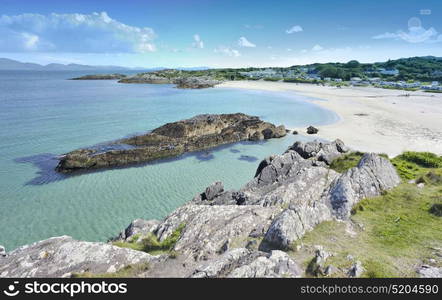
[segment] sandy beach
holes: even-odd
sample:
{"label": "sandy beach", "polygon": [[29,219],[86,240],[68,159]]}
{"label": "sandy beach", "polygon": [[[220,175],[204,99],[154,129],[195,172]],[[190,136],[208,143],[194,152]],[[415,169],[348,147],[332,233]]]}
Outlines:
{"label": "sandy beach", "polygon": [[[322,126],[317,126],[320,132],[316,136],[329,140],[340,139],[355,150],[383,153],[393,156],[397,155],[404,151],[429,151],[442,155],[442,94],[382,89],[370,87],[346,87],[340,88],[307,84],[301,84],[278,82],[254,81],[231,81],[220,84],[218,88],[237,88],[291,92],[322,100],[312,100],[316,104],[339,114],[340,120],[334,124]],[[306,134],[306,128],[289,128],[297,131],[301,134]]]}

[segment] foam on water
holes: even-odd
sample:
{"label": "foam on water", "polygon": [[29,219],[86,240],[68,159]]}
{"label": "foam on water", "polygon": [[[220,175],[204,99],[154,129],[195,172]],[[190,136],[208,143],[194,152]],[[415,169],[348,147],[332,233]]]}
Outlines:
{"label": "foam on water", "polygon": [[142,165],[70,176],[56,173],[57,156],[75,149],[92,146],[131,135],[145,132],[166,123],[204,113],[228,113],[241,112],[258,116],[265,120],[290,127],[331,123],[337,120],[336,114],[313,105],[307,98],[292,94],[226,89],[180,90],[168,85],[153,85],[119,84],[115,81],[71,81],[66,79],[83,74],[68,72],[10,72],[0,71],[0,243],[10,250],[24,244],[54,236],[66,234],[84,240],[104,240],[115,235],[135,218],[161,218],[190,199],[213,181],[222,180],[227,188],[238,188],[252,178],[260,161],[268,155],[281,153],[297,139],[309,139],[305,137],[289,135],[285,138],[256,143],[246,142],[221,147],[208,151],[187,154],[180,157]]}

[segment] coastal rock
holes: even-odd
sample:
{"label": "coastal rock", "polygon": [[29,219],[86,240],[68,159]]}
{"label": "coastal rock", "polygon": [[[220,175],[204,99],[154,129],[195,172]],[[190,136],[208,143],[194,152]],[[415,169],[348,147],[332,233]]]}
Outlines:
{"label": "coastal rock", "polygon": [[55,170],[65,173],[81,170],[115,167],[144,162],[175,156],[188,152],[198,151],[225,144],[233,143],[245,140],[252,140],[257,133],[262,134],[264,138],[280,138],[286,134],[284,126],[277,126],[263,121],[256,117],[238,113],[236,114],[206,115],[199,115],[189,119],[166,124],[146,134],[120,140],[107,144],[73,151],[62,156]]}
{"label": "coastal rock", "polygon": [[300,277],[302,272],[299,266],[285,253],[281,251],[275,250],[268,253],[257,251],[253,251],[243,248],[237,248],[227,252],[218,258],[208,262],[196,268],[195,273],[190,277],[197,278],[218,278],[222,277],[235,278],[278,278],[285,277],[291,278]]}
{"label": "coastal rock", "polygon": [[307,134],[316,134],[320,131],[318,129],[312,126],[309,126],[307,129]]}
{"label": "coastal rock", "polygon": [[332,219],[332,215],[328,207],[321,203],[317,202],[312,205],[308,203],[293,205],[276,217],[270,226],[264,237],[264,241],[273,248],[285,250],[286,249],[290,249],[293,242],[303,237],[306,232],[313,230],[315,226],[324,221]]}
{"label": "coastal rock", "polygon": [[400,183],[400,179],[395,169],[390,161],[376,154],[366,152],[363,156],[357,166],[350,169],[334,180],[327,195],[325,201],[329,203],[333,209],[333,214],[340,219],[347,219],[350,214],[351,208],[360,200],[364,198],[379,196],[384,191],[392,188],[396,186]]}
{"label": "coastal rock", "polygon": [[194,89],[211,88],[215,86],[216,85],[221,83],[221,81],[214,80],[210,78],[206,77],[187,77],[183,78],[179,78],[172,81],[177,85],[177,88],[186,89]]}
{"label": "coastal rock", "polygon": [[418,270],[417,272],[421,278],[442,278],[442,267],[435,267],[426,265],[422,265]]}
{"label": "coastal rock", "polygon": [[348,271],[348,273],[347,273],[349,277],[360,277],[365,270],[362,265],[360,261],[356,261],[358,262],[354,263]]}
{"label": "coastal rock", "polygon": [[207,187],[203,195],[203,200],[213,200],[215,197],[216,196],[220,194],[224,191],[224,188],[223,183],[218,181]]}
{"label": "coastal rock", "polygon": [[119,236],[111,240],[126,240],[134,236],[139,234],[146,235],[147,233],[151,233],[155,231],[160,223],[160,221],[156,220],[149,220],[137,219],[133,221],[132,221],[126,229],[119,234]]}
{"label": "coastal rock", "polygon": [[345,153],[349,152],[349,148],[340,140],[338,139],[330,143],[321,142],[316,140],[314,141],[304,143],[299,141],[295,142],[289,149],[295,151],[299,154],[306,159],[311,158],[315,158],[320,161],[322,161],[329,165],[332,161],[340,156]]}
{"label": "coastal rock", "polygon": [[0,245],[0,258],[3,257],[7,256],[6,255],[6,251],[4,246]]}
{"label": "coastal rock", "polygon": [[122,79],[126,77],[126,75],[122,74],[115,73],[113,74],[98,74],[81,76],[81,77],[72,78],[72,80],[118,80]]}
{"label": "coastal rock", "polygon": [[9,252],[7,257],[0,260],[0,277],[66,277],[73,273],[91,272],[92,273],[113,273],[128,265],[142,263],[148,263],[156,259],[155,257],[143,252],[118,247],[103,243],[87,242],[75,240],[67,236],[61,236],[48,239],[26,246],[21,247],[13,251]]}
{"label": "coastal rock", "polygon": [[213,206],[189,204],[179,208],[165,219],[160,225],[156,233],[159,240],[162,241],[172,234],[182,223],[186,225],[179,239],[175,245],[174,250],[189,256],[196,260],[208,259],[214,256],[226,245],[235,244],[236,247],[245,247],[247,243],[249,234],[258,226],[264,226],[266,231],[276,213],[277,214],[281,209],[277,207],[266,207],[250,205],[241,206],[233,205],[215,205]]}
{"label": "coastal rock", "polygon": [[208,76],[189,76],[187,73],[180,70],[167,69],[158,71],[141,73],[121,79],[119,82],[122,83],[154,84],[176,84],[177,88],[189,89],[193,89],[210,88],[222,82],[220,81]]}
{"label": "coastal rock", "polygon": [[277,250],[270,251],[270,255],[264,255],[257,258],[253,261],[248,264],[245,264],[233,270],[227,277],[234,278],[294,278],[302,276],[302,271],[298,264],[289,257],[285,252]]}

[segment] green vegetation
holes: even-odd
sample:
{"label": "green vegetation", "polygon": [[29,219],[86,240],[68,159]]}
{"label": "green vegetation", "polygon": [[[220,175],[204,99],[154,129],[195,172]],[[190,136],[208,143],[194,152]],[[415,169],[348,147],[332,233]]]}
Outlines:
{"label": "green vegetation", "polygon": [[336,159],[330,164],[330,168],[340,173],[342,173],[353,167],[356,167],[360,160],[364,154],[365,153],[359,152],[353,152],[346,154],[343,156]]}
{"label": "green vegetation", "polygon": [[141,263],[139,264],[135,264],[124,267],[116,272],[112,273],[100,273],[96,274],[88,272],[80,273],[76,273],[72,274],[71,278],[130,278],[137,277],[138,274],[146,272],[149,268],[149,264],[147,263]]}
{"label": "green vegetation", "polygon": [[[289,252],[293,257],[304,264],[311,271],[306,275],[315,276],[322,276],[317,271],[317,266],[312,265],[313,245],[323,245],[325,250],[334,254],[327,261],[326,265],[334,265],[339,270],[331,276],[341,277],[345,276],[348,269],[355,260],[360,260],[365,270],[363,277],[411,277],[416,276],[416,266],[428,262],[428,259],[436,256],[435,251],[442,248],[442,220],[440,215],[442,208],[442,170],[441,157],[427,152],[406,152],[392,159],[402,179],[413,179],[418,183],[426,183],[423,187],[404,182],[395,188],[380,196],[362,200],[353,207],[351,219],[351,226],[342,222],[330,221],[321,223],[293,245],[293,250],[298,245],[304,245],[299,251]],[[341,159],[333,162],[336,170],[343,171],[355,165],[359,154],[347,155]],[[348,258],[348,255],[354,256],[353,260]]]}
{"label": "green vegetation", "polygon": [[[306,74],[316,74],[323,78],[339,78],[345,81],[349,81],[353,77],[358,77],[362,79],[366,79],[372,77],[378,77],[384,80],[393,81],[406,81],[410,82],[417,81],[429,83],[433,81],[442,81],[442,58],[427,56],[429,57],[414,57],[401,59],[378,63],[361,63],[355,60],[352,60],[346,63],[318,63],[300,66],[296,65],[285,68],[277,67],[269,67],[273,70],[279,73],[272,78],[263,78],[267,81],[271,81],[282,80],[286,82],[311,83],[321,83],[321,80],[307,78]],[[220,69],[194,70],[193,71],[173,70],[163,70],[154,72],[157,76],[172,79],[178,77],[209,77],[218,80],[256,80],[259,78],[251,78],[243,74],[244,72],[263,71],[268,68],[224,68]],[[395,69],[400,72],[397,76],[382,74],[378,71],[382,68],[385,69]],[[413,88],[405,90],[416,90]],[[387,88],[395,88],[393,87],[384,87]],[[290,75],[286,74],[290,71]]]}
{"label": "green vegetation", "polygon": [[178,225],[178,228],[173,231],[171,235],[162,241],[159,241],[157,237],[154,234],[150,233],[146,236],[140,237],[140,235],[134,235],[127,241],[122,242],[122,241],[113,242],[113,245],[120,247],[133,249],[134,250],[146,252],[152,254],[171,253],[173,257],[177,254],[172,252],[173,248],[180,237],[185,227],[185,223]]}
{"label": "green vegetation", "polygon": [[423,175],[426,171],[421,168],[442,168],[442,157],[428,152],[404,152],[404,153],[396,157],[391,160],[393,164],[396,168],[401,178],[405,180],[416,179],[419,175]]}

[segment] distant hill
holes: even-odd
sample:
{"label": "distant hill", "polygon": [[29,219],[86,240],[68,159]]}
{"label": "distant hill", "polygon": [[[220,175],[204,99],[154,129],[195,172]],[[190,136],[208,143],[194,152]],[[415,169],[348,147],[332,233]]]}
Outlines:
{"label": "distant hill", "polygon": [[[136,68],[131,68],[111,65],[107,66],[97,66],[77,64],[65,64],[53,63],[46,65],[42,65],[34,63],[19,62],[15,60],[4,58],[0,58],[0,70],[18,70],[41,71],[91,71],[108,70],[123,71],[136,70],[155,71],[167,69],[163,67],[151,68],[144,68],[140,67]],[[177,68],[175,69],[188,70],[207,70],[208,67],[185,67],[181,68]]]}

